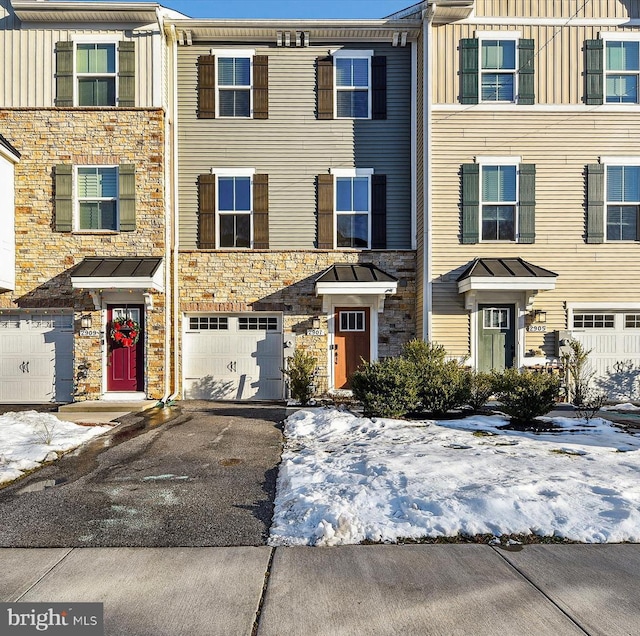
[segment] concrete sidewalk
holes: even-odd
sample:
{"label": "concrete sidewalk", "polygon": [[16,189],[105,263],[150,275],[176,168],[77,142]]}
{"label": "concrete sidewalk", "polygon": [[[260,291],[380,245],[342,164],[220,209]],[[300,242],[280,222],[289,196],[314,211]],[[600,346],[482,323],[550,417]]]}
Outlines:
{"label": "concrete sidewalk", "polygon": [[61,602],[103,602],[106,634],[128,636],[176,636],[225,635],[290,636],[487,635],[562,636],[572,634],[628,635],[638,633],[640,610],[637,591],[640,583],[640,545],[529,545],[516,552],[483,545],[348,546],[332,548],[281,548],[259,547],[211,548],[162,548],[0,549],[0,601]]}

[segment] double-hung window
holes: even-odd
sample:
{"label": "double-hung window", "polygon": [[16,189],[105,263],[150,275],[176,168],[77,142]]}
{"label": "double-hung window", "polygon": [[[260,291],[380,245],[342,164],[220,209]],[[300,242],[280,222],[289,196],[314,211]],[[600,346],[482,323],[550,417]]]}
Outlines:
{"label": "double-hung window", "polygon": [[480,39],[481,102],[513,102],[517,93],[516,40]]}
{"label": "double-hung window", "polygon": [[77,226],[79,230],[97,230],[116,231],[118,227],[118,167],[91,167],[79,166],[76,170],[76,187],[78,218]]}
{"label": "double-hung window", "polygon": [[371,176],[374,170],[366,169],[344,170],[337,169],[332,171],[335,177],[336,248],[356,248],[365,249],[369,248],[371,240],[370,230],[371,202]]}
{"label": "double-hung window", "polygon": [[219,244],[220,248],[251,248],[252,226],[252,177],[248,174],[228,175],[218,174],[217,179],[218,203]]}
{"label": "double-hung window", "polygon": [[116,106],[116,43],[77,43],[76,51],[77,102],[79,106]]}
{"label": "double-hung window", "polygon": [[243,55],[239,52],[230,56],[216,55],[217,67],[218,107],[220,117],[251,117],[251,54]]}
{"label": "double-hung window", "polygon": [[516,226],[518,198],[517,165],[496,165],[482,164],[481,169],[481,240],[514,241],[516,236]]}
{"label": "double-hung window", "polygon": [[638,103],[639,90],[640,58],[640,40],[606,40],[604,44],[605,58],[605,91],[607,103],[629,103],[634,104]]}
{"label": "double-hung window", "polygon": [[370,118],[371,106],[371,89],[370,84],[372,51],[356,51],[340,50],[333,53],[335,69],[335,92],[336,106],[335,111],[338,118],[366,119]]}
{"label": "double-hung window", "polygon": [[638,241],[639,214],[640,208],[640,161],[637,165],[605,165],[606,181],[606,241]]}

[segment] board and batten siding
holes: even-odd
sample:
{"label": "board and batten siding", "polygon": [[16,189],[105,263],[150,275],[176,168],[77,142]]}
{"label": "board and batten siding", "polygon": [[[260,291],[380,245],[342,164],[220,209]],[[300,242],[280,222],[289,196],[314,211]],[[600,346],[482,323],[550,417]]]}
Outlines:
{"label": "board and batten siding", "polygon": [[476,0],[474,17],[494,17],[498,16],[521,17],[562,18],[568,19],[573,18],[581,19],[586,18],[640,18],[640,4],[635,0],[586,0]]}
{"label": "board and batten siding", "polygon": [[[563,302],[617,302],[636,301],[640,296],[640,286],[636,266],[640,258],[640,247],[637,242],[612,242],[594,245],[585,243],[585,166],[598,162],[600,156],[637,156],[640,165],[640,149],[635,132],[638,115],[631,112],[609,113],[564,113],[529,110],[523,111],[434,113],[433,150],[433,309],[434,339],[447,347],[451,354],[464,355],[468,348],[468,313],[464,308],[464,297],[458,293],[456,278],[475,257],[518,257],[559,274],[555,290],[540,292],[534,305],[546,311],[549,331],[566,328]],[[536,165],[535,243],[491,242],[463,245],[460,241],[460,166],[482,156],[521,156],[523,163]],[[542,346],[544,336],[527,333],[527,349]],[[547,354],[554,355],[550,334],[544,342]]]}
{"label": "board and batten siding", "polygon": [[[229,48],[254,49],[257,55],[268,55],[269,81],[269,119],[197,119],[197,60],[200,55],[209,55],[211,48],[225,48],[215,44],[180,47],[178,51],[178,100],[180,245],[182,249],[194,249],[197,244],[197,179],[199,174],[220,168],[245,167],[269,175],[269,249],[314,249],[316,238],[316,175],[328,173],[330,168],[374,168],[375,172],[387,175],[387,249],[411,249],[411,127],[410,123],[411,73],[410,47],[396,48],[385,45],[327,45],[303,48],[279,48],[242,43]],[[326,56],[329,48],[373,49],[375,54],[387,56],[387,120],[316,120],[316,58]]]}
{"label": "board and batten siding", "polygon": [[158,29],[133,31],[140,24],[110,24],[108,29],[70,28],[66,25],[51,24],[32,26],[22,24],[6,6],[7,2],[3,0],[0,6],[0,20],[3,24],[0,33],[0,108],[50,108],[55,106],[56,43],[60,41],[72,41],[76,35],[117,36],[125,32],[124,40],[131,40],[136,42],[136,107],[161,107],[163,99],[160,91],[154,91],[154,85],[162,86],[162,80],[154,77],[154,73],[162,73],[161,59],[155,59],[162,48],[154,41],[162,38]]}
{"label": "board and batten siding", "polygon": [[433,79],[434,105],[460,104],[460,39],[473,38],[477,30],[502,32],[519,31],[524,39],[534,39],[535,105],[584,105],[585,81],[585,41],[598,38],[601,32],[640,33],[640,28],[622,28],[611,26],[584,26],[524,25],[474,24],[467,22],[433,27],[434,66],[443,72],[434,73]]}

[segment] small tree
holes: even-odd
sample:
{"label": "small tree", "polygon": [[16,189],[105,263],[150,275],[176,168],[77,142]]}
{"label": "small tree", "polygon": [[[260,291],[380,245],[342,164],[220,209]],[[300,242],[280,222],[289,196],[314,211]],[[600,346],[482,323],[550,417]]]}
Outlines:
{"label": "small tree", "polygon": [[553,409],[560,394],[560,380],[558,376],[553,374],[535,373],[528,371],[521,372],[516,369],[507,369],[500,373],[494,373],[495,391],[496,397],[501,405],[500,410],[510,416],[512,424],[519,426],[529,424],[537,417],[544,415]]}
{"label": "small tree", "polygon": [[568,388],[570,392],[572,403],[576,406],[581,406],[587,398],[589,391],[589,385],[595,374],[588,362],[588,357],[592,350],[586,350],[582,344],[577,339],[570,339],[569,344],[570,352],[562,356],[562,361],[566,372]]}
{"label": "small tree", "polygon": [[289,378],[290,392],[294,400],[299,401],[303,406],[308,404],[313,395],[313,384],[314,374],[317,367],[317,362],[315,357],[301,349],[296,349],[293,356],[289,359],[288,368],[282,371]]}
{"label": "small tree", "polygon": [[351,377],[350,382],[354,398],[362,403],[364,415],[369,416],[394,417],[402,416],[416,409],[418,404],[418,383],[414,373],[414,368],[408,361],[402,358],[387,358],[377,361],[364,363]]}

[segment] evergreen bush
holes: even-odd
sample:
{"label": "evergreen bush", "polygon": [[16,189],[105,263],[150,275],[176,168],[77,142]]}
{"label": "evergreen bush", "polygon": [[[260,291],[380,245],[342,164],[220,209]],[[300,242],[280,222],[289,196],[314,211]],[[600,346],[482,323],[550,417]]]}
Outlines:
{"label": "evergreen bush", "polygon": [[287,367],[283,372],[289,379],[291,397],[303,405],[307,405],[313,396],[313,385],[314,375],[317,365],[317,361],[315,357],[301,349],[296,349],[293,356],[289,359]]}

